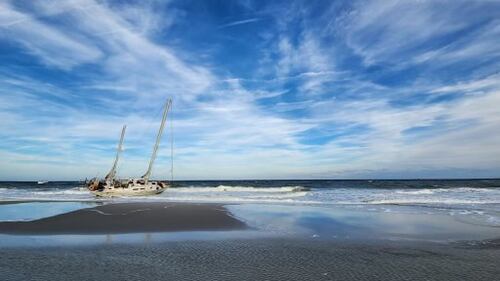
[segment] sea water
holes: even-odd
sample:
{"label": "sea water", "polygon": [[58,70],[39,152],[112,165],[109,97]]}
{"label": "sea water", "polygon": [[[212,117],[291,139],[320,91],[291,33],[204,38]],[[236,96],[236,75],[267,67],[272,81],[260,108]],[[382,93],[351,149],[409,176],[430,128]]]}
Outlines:
{"label": "sea water", "polygon": [[[444,213],[466,219],[476,223],[492,226],[500,226],[500,180],[259,180],[255,181],[175,181],[173,187],[161,194],[154,196],[132,197],[97,198],[90,194],[81,182],[50,182],[44,185],[39,185],[35,182],[0,182],[0,201],[17,202],[32,201],[41,202],[45,201],[78,202],[89,204],[112,202],[151,201],[244,204],[289,205],[331,206],[368,211],[399,213]],[[73,205],[56,204],[52,212],[54,213],[81,208],[81,204]],[[0,220],[2,219],[1,214],[5,216],[12,206],[0,206]],[[25,215],[20,215],[20,219],[30,219]]]}

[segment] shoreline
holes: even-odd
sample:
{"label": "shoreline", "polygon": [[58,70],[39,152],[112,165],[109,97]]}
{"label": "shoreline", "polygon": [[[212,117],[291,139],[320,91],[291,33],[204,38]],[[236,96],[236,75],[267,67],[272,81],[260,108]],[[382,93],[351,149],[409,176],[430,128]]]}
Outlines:
{"label": "shoreline", "polygon": [[[363,241],[372,239],[385,240],[395,239],[404,240],[445,242],[497,240],[500,236],[500,228],[495,225],[483,224],[488,215],[483,213],[448,211],[441,208],[434,212],[428,212],[426,206],[384,205],[375,206],[353,205],[324,205],[241,203],[174,202],[170,201],[152,202],[120,202],[42,201],[17,201],[10,204],[0,204],[0,235],[4,235],[4,242],[0,244],[8,245],[10,240],[30,244],[29,238],[54,244],[53,239],[41,238],[56,235],[89,235],[158,233],[164,241],[172,232],[184,232],[193,238],[203,240],[206,235],[199,232],[212,231],[211,237],[228,237],[236,238],[261,236],[262,237],[292,237],[353,241]],[[68,236],[68,241],[79,241]]]}

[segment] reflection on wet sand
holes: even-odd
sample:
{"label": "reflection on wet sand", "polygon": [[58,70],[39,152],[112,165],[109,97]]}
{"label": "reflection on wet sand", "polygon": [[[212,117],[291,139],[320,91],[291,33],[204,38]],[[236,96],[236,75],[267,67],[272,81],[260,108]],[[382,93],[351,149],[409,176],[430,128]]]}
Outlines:
{"label": "reflection on wet sand", "polygon": [[8,221],[0,222],[0,233],[21,235],[25,234],[38,235],[43,234],[47,235],[54,234],[96,234],[129,233],[159,232],[180,231],[225,230],[237,230],[246,228],[244,223],[229,215],[223,206],[215,204],[189,204],[167,203],[119,203],[78,210],[53,216],[30,221]]}
{"label": "reflection on wet sand", "polygon": [[1,205],[0,208],[10,208],[10,212],[3,212],[0,227],[1,245],[10,245],[15,240],[15,245],[30,244],[79,244],[84,240],[86,244],[111,244],[118,242],[147,244],[175,240],[183,240],[244,239],[281,237],[307,239],[364,241],[373,240],[396,240],[438,242],[448,242],[464,240],[482,240],[500,238],[500,229],[492,226],[476,224],[457,216],[441,211],[431,211],[427,208],[402,206],[394,206],[377,208],[362,206],[323,206],[252,204],[236,204],[230,205],[150,202],[146,203],[110,203],[90,208],[80,202],[43,202]]}

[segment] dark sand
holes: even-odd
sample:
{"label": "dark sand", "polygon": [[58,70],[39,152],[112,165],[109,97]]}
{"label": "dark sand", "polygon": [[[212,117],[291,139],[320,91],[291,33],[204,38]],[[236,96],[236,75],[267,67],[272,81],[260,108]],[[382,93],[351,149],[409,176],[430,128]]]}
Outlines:
{"label": "dark sand", "polygon": [[103,234],[126,233],[182,231],[221,230],[229,230],[246,229],[246,224],[229,215],[228,211],[220,204],[188,204],[166,203],[121,203],[119,204],[112,204],[79,210],[51,217],[25,222],[0,222],[0,233],[7,234],[17,234],[21,235],[28,234],[36,235],[57,234]]}
{"label": "dark sand", "polygon": [[[113,240],[105,243],[86,245],[71,244],[63,246],[58,245],[12,246],[0,247],[0,280],[186,280],[394,280],[500,280],[500,240],[496,239],[445,243],[394,241],[375,239],[338,239],[307,236],[295,237],[283,235],[282,239],[272,238],[225,239],[213,240],[188,239],[179,241],[153,242],[146,239],[142,242],[113,244]],[[0,233],[28,236],[2,236],[30,239],[29,235],[143,233],[177,231],[234,230],[248,229],[245,223],[235,218],[221,204],[147,203],[119,203],[84,209],[28,222],[0,222]],[[329,224],[341,229],[342,225],[318,216],[323,219],[316,221],[314,216],[307,218],[315,230]],[[63,240],[73,238],[65,236],[56,236]],[[299,220],[299,224],[304,226],[304,221]],[[177,233],[183,237],[186,233]]]}
{"label": "dark sand", "polygon": [[448,244],[426,244],[414,245],[400,242],[360,243],[349,243],[320,240],[293,240],[261,239],[255,240],[202,241],[171,242],[142,245],[119,244],[83,247],[11,248],[2,249],[0,260],[0,275],[2,280],[210,280],[385,280],[499,280],[500,272],[500,251],[496,249],[468,247],[458,247]]}

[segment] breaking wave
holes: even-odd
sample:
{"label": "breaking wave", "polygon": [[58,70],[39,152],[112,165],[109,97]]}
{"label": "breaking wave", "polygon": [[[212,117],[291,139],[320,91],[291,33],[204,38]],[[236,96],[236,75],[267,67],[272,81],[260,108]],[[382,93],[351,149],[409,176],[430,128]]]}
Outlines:
{"label": "breaking wave", "polygon": [[405,205],[422,204],[434,204],[443,205],[464,204],[500,204],[500,200],[489,200],[487,199],[483,200],[461,199],[453,199],[431,198],[410,198],[406,199],[403,198],[399,199],[376,200],[366,201],[362,203],[378,205],[383,204]]}
{"label": "breaking wave", "polygon": [[271,187],[257,187],[241,186],[237,186],[219,185],[215,187],[199,187],[193,186],[172,188],[176,192],[194,193],[203,192],[248,192],[269,193],[281,193],[302,191],[307,189],[301,186],[293,186]]}
{"label": "breaking wave", "polygon": [[422,194],[434,194],[435,192],[435,190],[429,189],[421,189],[421,190],[403,191],[396,191],[396,193],[401,194],[419,195]]}
{"label": "breaking wave", "polygon": [[[96,198],[84,187],[75,183],[68,183],[64,185],[48,184],[41,187],[34,184],[27,186],[11,183],[7,185],[0,183],[0,201],[67,201],[90,202],[130,202],[147,201],[216,203],[239,204],[249,203],[256,204],[312,205],[327,206],[337,205],[346,208],[361,208],[368,211],[399,212],[409,209],[419,212],[444,212],[457,217],[465,216],[472,220],[491,225],[500,226],[500,189],[494,185],[477,187],[471,186],[462,186],[449,187],[425,185],[419,188],[368,187],[364,185],[353,187],[356,183],[348,182],[349,186],[327,187],[304,183],[299,181],[281,185],[279,181],[269,181],[264,184],[235,182],[235,184],[204,182],[197,184],[186,184],[168,189],[161,194],[155,196],[129,197]],[[18,209],[23,204],[12,204],[13,211]],[[61,203],[61,208],[72,208]]]}
{"label": "breaking wave", "polygon": [[12,184],[8,187],[0,186],[0,201],[24,201],[29,200],[40,201],[165,201],[243,203],[247,202],[254,203],[314,204],[336,205],[381,205],[386,204],[413,205],[417,204],[424,205],[438,205],[469,204],[474,205],[483,204],[500,204],[500,188],[490,187],[474,187],[462,186],[446,188],[437,187],[411,188],[368,188],[364,186],[357,188],[350,187],[342,188],[311,188],[306,185],[297,184],[283,185],[270,185],[277,182],[272,182],[265,186],[260,185],[222,184],[209,185],[210,182],[203,182],[203,185],[187,185],[171,188],[159,195],[144,197],[115,197],[111,199],[101,198],[96,198],[92,195],[82,186],[68,185],[61,187],[47,185],[42,187],[32,186],[26,188],[21,185],[17,187]]}

